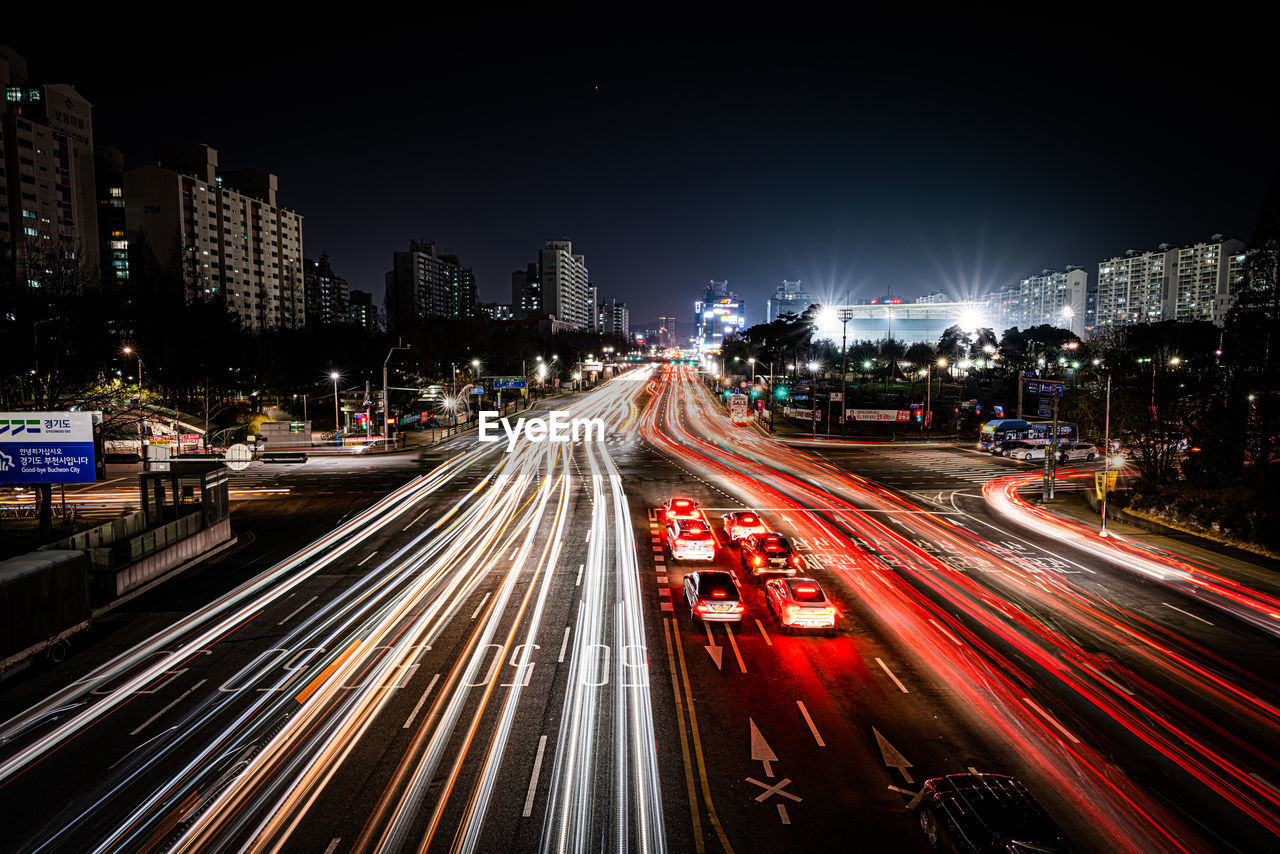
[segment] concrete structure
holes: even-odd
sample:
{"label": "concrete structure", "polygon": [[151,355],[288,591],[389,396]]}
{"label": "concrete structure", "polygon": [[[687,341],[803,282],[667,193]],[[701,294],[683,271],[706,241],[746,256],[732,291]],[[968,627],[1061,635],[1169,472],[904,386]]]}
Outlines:
{"label": "concrete structure", "polygon": [[99,243],[93,143],[92,106],[69,84],[42,84],[29,81],[26,60],[10,48],[0,44],[0,84],[5,92],[0,108],[0,258],[11,259],[13,267],[0,280],[38,288],[45,273],[27,260],[34,257],[74,259],[78,285],[99,280]]}
{"label": "concrete structure", "polygon": [[511,275],[511,309],[513,316],[518,319],[544,314],[540,275],[537,263],[529,263],[526,269],[514,271]]}
{"label": "concrete structure", "polygon": [[602,307],[599,301],[599,288],[594,282],[588,282],[587,291],[588,306],[587,308],[588,314],[587,331],[599,334],[602,330],[602,322],[601,311]]}
{"label": "concrete structure", "polygon": [[792,313],[798,316],[804,312],[814,301],[808,292],[804,290],[800,280],[790,281],[784,280],[782,284],[776,288],[774,294],[766,303],[766,322],[771,322],[783,313]]}
{"label": "concrete structure", "polygon": [[105,318],[109,332],[123,340],[132,338],[134,333],[135,301],[130,266],[127,214],[124,193],[124,158],[121,152],[111,146],[102,146],[95,151],[95,170],[100,258],[100,280],[111,313]]}
{"label": "concrete structure", "polygon": [[126,172],[124,190],[130,242],[143,244],[160,267],[181,280],[188,300],[207,299],[220,300],[254,333],[278,327],[302,328],[307,320],[303,264],[302,216],[276,203],[277,177],[257,169],[218,174],[218,151],[204,144],[184,143],[166,147],[158,163]]}
{"label": "concrete structure", "polygon": [[393,270],[386,273],[386,303],[388,327],[391,332],[405,332],[417,321],[427,317],[470,318],[476,315],[476,282],[471,269],[462,267],[458,255],[438,254],[435,243],[411,241],[408,251],[393,253]]}
{"label": "concrete structure", "polygon": [[371,333],[378,331],[380,326],[377,309],[373,302],[372,293],[354,289],[349,292],[348,313],[348,323]]}
{"label": "concrete structure", "polygon": [[556,321],[569,324],[577,330],[591,330],[595,303],[590,294],[588,269],[583,255],[573,253],[572,244],[569,240],[555,241],[546,241],[543,249],[539,253],[539,264],[543,313],[553,316]]}
{"label": "concrete structure", "polygon": [[1144,253],[1129,249],[1124,255],[1101,261],[1098,267],[1098,279],[1096,329],[1101,332],[1109,328],[1135,323],[1147,323],[1161,320],[1165,314],[1164,303],[1174,280],[1178,249],[1163,243],[1158,250]]}
{"label": "concrete structure", "polygon": [[1219,234],[1213,236],[1210,241],[1183,248],[1177,251],[1176,272],[1171,283],[1171,292],[1165,303],[1165,318],[1183,321],[1206,320],[1221,326],[1225,321],[1226,314],[1242,283],[1244,273],[1245,245],[1241,240],[1226,238]]}
{"label": "concrete structure", "polygon": [[306,298],[307,327],[311,328],[348,323],[348,282],[333,272],[327,253],[322,252],[319,260],[304,259],[304,275]]}
{"label": "concrete structure", "polygon": [[700,350],[713,350],[721,347],[724,337],[739,331],[746,326],[745,308],[742,300],[737,294],[729,290],[727,281],[716,281],[712,280],[705,289],[702,298],[695,301],[694,321],[695,327],[695,347]]}
{"label": "concrete structure", "polygon": [[943,291],[935,290],[915,299],[915,304],[933,304],[951,302],[951,298],[946,295]]}
{"label": "concrete structure", "polygon": [[481,303],[478,307],[479,313],[493,320],[503,321],[507,321],[516,319],[511,305],[498,303]]}
{"label": "concrete structure", "polygon": [[1072,266],[1062,271],[1043,270],[1041,274],[1027,277],[1014,284],[1006,286],[991,294],[988,303],[988,313],[994,330],[998,335],[1006,329],[1014,327],[1024,330],[1031,327],[1044,324],[1069,329],[1078,336],[1083,337],[1085,333],[1087,306],[1088,274],[1081,268]]}
{"label": "concrete structure", "polygon": [[629,310],[626,303],[610,298],[605,301],[601,307],[601,332],[610,335],[614,334],[630,337]]}

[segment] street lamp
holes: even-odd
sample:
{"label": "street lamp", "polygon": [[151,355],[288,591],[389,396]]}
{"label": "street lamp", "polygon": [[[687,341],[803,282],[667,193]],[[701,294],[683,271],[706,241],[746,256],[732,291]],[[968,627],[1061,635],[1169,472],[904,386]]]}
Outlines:
{"label": "street lamp", "polygon": [[335,412],[335,445],[341,446],[341,432],[338,389],[338,380],[341,375],[337,372],[330,372],[330,378],[333,383],[334,402]]}
{"label": "street lamp", "polygon": [[846,430],[845,403],[843,399],[846,389],[847,347],[847,323],[854,316],[851,307],[844,306],[837,310],[837,316],[842,324],[842,330],[840,399],[842,416],[841,421],[841,436],[842,440],[846,438]]}
{"label": "street lamp", "polygon": [[121,350],[126,355],[133,355],[137,361],[138,367],[138,377],[139,405],[141,405],[143,394],[143,364],[140,355],[130,347],[126,346]]}
{"label": "street lamp", "polygon": [[817,415],[816,400],[817,396],[816,379],[816,374],[821,366],[819,362],[815,361],[810,361],[807,366],[811,375],[810,388],[811,404],[811,415],[812,435],[816,438],[816,425]]}

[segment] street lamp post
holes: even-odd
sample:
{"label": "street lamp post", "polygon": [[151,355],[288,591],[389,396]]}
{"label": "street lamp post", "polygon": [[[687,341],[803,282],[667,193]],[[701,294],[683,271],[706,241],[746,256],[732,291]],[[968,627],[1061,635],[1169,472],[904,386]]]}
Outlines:
{"label": "street lamp post", "polygon": [[1111,388],[1111,375],[1108,373],[1105,410],[1103,457],[1104,455],[1104,475],[1101,502],[1101,523],[1100,536],[1105,538],[1109,536],[1106,524],[1107,519],[1106,512],[1109,481],[1110,446],[1109,437],[1109,419]]}
{"label": "street lamp post", "polygon": [[122,351],[125,355],[133,355],[137,361],[138,367],[138,375],[139,405],[141,406],[143,394],[143,363],[140,355],[130,347],[126,346]]}
{"label": "street lamp post", "polygon": [[839,309],[837,315],[842,323],[841,373],[840,392],[841,414],[841,437],[843,441],[846,437],[847,418],[845,416],[845,407],[844,396],[846,392],[847,346],[847,323],[854,316],[851,307],[846,306]]}
{"label": "street lamp post", "polygon": [[389,361],[396,350],[408,350],[412,348],[405,346],[396,346],[391,348],[384,363],[383,372],[383,404],[384,426],[385,439],[389,439],[393,438],[393,433],[389,419],[389,404],[388,371]]}
{"label": "street lamp post", "polygon": [[819,363],[815,362],[808,363],[807,367],[809,368],[811,377],[810,384],[811,424],[812,428],[811,433],[816,439],[816,424],[818,411],[816,405],[817,390],[816,373],[819,367]]}
{"label": "street lamp post", "polygon": [[331,372],[330,377],[333,383],[334,402],[335,412],[335,446],[341,446],[341,430],[339,404],[338,389],[337,383],[340,376],[338,372]]}

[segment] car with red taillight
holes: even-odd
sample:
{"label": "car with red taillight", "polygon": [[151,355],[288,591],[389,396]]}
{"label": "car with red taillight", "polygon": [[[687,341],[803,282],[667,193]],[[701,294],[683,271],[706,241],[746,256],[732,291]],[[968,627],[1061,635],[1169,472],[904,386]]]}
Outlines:
{"label": "car with red taillight", "polygon": [[715,537],[709,526],[700,519],[675,519],[668,522],[667,529],[666,551],[669,559],[673,562],[688,560],[698,560],[715,561]]}
{"label": "car with red taillight", "polygon": [[820,629],[829,634],[834,634],[838,613],[834,603],[826,596],[818,581],[805,577],[770,579],[766,585],[766,603],[784,631],[800,629]]}
{"label": "car with red taillight", "polygon": [[684,597],[690,608],[690,619],[708,622],[741,622],[745,609],[737,585],[731,573],[720,570],[698,570],[686,576],[684,582]]}
{"label": "car with red taillight", "polygon": [[767,528],[763,521],[755,513],[748,511],[734,511],[726,514],[722,517],[724,528],[732,542],[736,542],[749,535],[760,533],[767,533]]}
{"label": "car with red taillight", "polygon": [[662,520],[667,523],[679,519],[704,519],[699,503],[687,497],[674,497],[665,501],[661,509]]}
{"label": "car with red taillight", "polygon": [[742,569],[753,577],[769,574],[795,575],[801,566],[801,560],[794,552],[786,538],[775,531],[749,535],[740,540],[740,562]]}

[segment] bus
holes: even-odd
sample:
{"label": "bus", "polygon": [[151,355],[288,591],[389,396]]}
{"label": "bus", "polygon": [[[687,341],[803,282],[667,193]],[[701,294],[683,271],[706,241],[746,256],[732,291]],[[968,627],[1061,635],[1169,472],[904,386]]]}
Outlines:
{"label": "bus", "polygon": [[[981,450],[998,453],[1002,443],[1009,441],[1022,441],[1047,444],[1052,440],[1053,422],[1043,421],[1030,422],[1020,419],[997,419],[987,422],[982,426],[977,447]],[[1077,424],[1059,421],[1058,426],[1058,443],[1073,443],[1079,441],[1079,433]]]}

